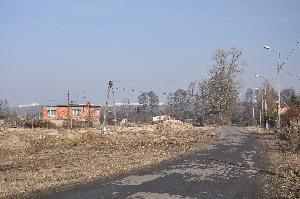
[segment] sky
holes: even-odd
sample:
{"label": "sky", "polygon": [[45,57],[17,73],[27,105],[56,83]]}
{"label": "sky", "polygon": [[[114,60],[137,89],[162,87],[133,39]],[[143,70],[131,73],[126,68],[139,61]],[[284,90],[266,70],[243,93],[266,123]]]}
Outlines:
{"label": "sky", "polygon": [[300,92],[300,48],[296,46],[296,42],[300,40],[300,0],[253,0],[249,1],[239,0],[212,0],[208,1],[190,0],[186,1],[172,0],[163,0],[99,1],[53,0],[49,1],[31,0],[22,1],[12,0],[0,0],[0,99],[6,98],[12,106],[37,102],[41,104],[65,104],[67,100],[67,90],[70,90],[71,99],[79,103],[86,101],[90,101],[95,104],[104,104],[108,80],[115,80],[116,96],[116,102],[122,102],[128,99],[132,102],[136,102],[139,92],[153,90],[160,98],[164,102],[165,93],[172,92],[179,88],[186,89],[191,81],[206,78],[208,67],[213,64],[212,55],[217,49],[235,47],[242,50],[247,63],[242,76],[244,81],[241,93],[247,88],[261,87],[263,80],[253,75],[260,74],[269,80],[276,88],[276,64],[278,60],[278,56],[275,52],[264,49],[263,46],[268,45],[280,52],[283,58],[290,54],[291,49],[295,49],[293,54],[286,63],[282,72],[282,87],[293,87]]}

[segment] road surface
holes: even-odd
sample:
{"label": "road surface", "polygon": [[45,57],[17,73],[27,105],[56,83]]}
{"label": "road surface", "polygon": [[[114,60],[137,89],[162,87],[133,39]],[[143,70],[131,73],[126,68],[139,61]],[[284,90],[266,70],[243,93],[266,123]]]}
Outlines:
{"label": "road surface", "polygon": [[168,199],[176,199],[211,198],[215,199],[220,198],[258,198],[260,190],[259,177],[268,174],[264,169],[265,163],[263,146],[259,142],[260,137],[256,134],[249,133],[245,128],[237,127],[220,127],[218,130],[221,135],[208,149],[197,152],[189,156],[179,159],[142,171],[118,178],[112,181],[98,184],[85,185],[64,191],[60,192],[41,195],[37,198],[75,199],[79,198],[100,199],[118,198],[139,199],[153,199],[157,198]]}

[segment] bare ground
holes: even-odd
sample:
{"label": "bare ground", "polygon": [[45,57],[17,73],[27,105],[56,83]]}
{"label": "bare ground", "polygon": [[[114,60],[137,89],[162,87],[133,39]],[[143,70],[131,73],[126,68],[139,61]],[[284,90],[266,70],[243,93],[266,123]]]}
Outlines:
{"label": "bare ground", "polygon": [[169,121],[161,124],[133,126],[129,127],[112,126],[108,128],[109,135],[101,135],[97,129],[65,130],[41,129],[1,129],[0,134],[0,198],[17,198],[37,192],[53,190],[60,190],[75,184],[92,182],[92,181],[104,179],[111,176],[148,166],[161,162],[206,146],[217,136],[213,128],[198,128],[194,127],[174,121]]}

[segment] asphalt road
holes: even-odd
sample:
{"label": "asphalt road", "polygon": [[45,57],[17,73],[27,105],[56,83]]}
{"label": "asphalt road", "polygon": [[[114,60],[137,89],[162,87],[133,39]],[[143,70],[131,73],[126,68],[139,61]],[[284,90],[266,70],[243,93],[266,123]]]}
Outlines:
{"label": "asphalt road", "polygon": [[247,131],[245,128],[237,127],[222,127],[218,129],[221,134],[220,138],[207,149],[195,153],[189,156],[166,163],[152,168],[115,179],[109,182],[81,186],[61,192],[49,193],[38,197],[40,198],[71,199],[84,198],[95,199],[106,198],[151,199],[157,198],[168,199],[172,199],[183,198],[187,199],[196,198],[215,198],[238,198],[242,199],[249,198],[259,198],[260,192],[259,176],[268,174],[264,169],[265,162],[263,148],[259,143],[260,137]]}

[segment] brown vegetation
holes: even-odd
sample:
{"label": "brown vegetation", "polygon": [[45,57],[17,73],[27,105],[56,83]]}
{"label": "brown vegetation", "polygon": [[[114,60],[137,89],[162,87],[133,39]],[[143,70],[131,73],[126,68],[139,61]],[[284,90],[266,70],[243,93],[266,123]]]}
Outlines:
{"label": "brown vegetation", "polygon": [[267,169],[277,175],[271,176],[266,175],[262,178],[263,190],[263,198],[300,198],[300,154],[292,151],[288,151],[283,148],[278,141],[275,134],[271,134],[268,132],[260,128],[251,127],[250,130],[253,132],[259,133],[265,137],[263,144],[265,146],[267,154],[267,163],[268,161]]}
{"label": "brown vegetation", "polygon": [[33,130],[29,129],[5,129],[0,131],[0,198],[15,195],[19,196],[29,194],[36,191],[43,191],[57,189],[61,189],[79,183],[86,183],[91,181],[104,179],[110,176],[158,163],[164,160],[170,159],[186,152],[203,147],[217,135],[212,132],[212,128],[198,128],[175,121],[168,121],[163,123],[154,125],[132,125],[127,127],[115,126],[109,126],[107,135],[101,134],[99,130],[95,129],[68,130],[40,129]]}

